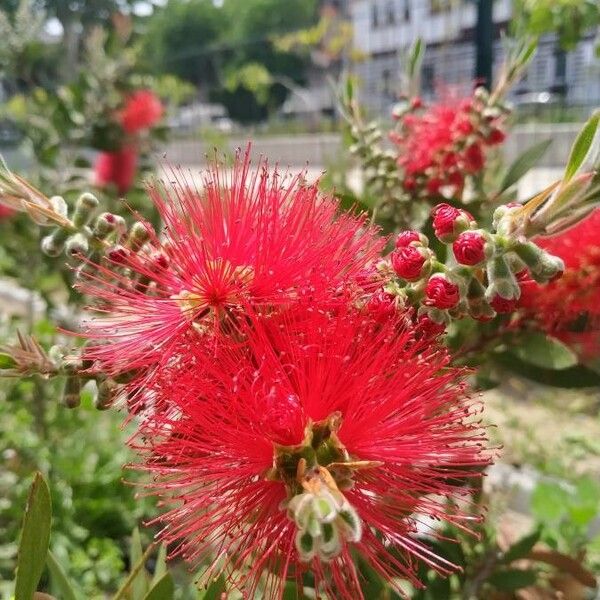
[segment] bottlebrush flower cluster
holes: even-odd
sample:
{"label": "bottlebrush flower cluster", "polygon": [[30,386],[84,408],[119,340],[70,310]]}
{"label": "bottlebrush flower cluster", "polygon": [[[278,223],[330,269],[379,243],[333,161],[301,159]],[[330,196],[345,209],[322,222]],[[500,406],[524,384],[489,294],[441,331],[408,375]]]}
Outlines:
{"label": "bottlebrush flower cluster", "polygon": [[122,130],[120,147],[114,150],[100,152],[96,159],[94,168],[95,184],[99,187],[114,185],[120,195],[124,195],[131,187],[135,180],[139,155],[137,137],[157,124],[163,116],[164,109],[158,97],[151,90],[137,90],[125,98],[123,108],[115,114],[115,126]]}
{"label": "bottlebrush flower cluster", "polygon": [[485,89],[479,87],[472,96],[460,99],[450,97],[439,103],[426,107],[419,98],[414,98],[395,111],[394,115],[398,121],[396,128],[389,136],[399,149],[397,162],[403,173],[402,180],[405,190],[413,196],[460,198],[467,180],[477,176],[485,169],[487,148],[503,143],[505,137],[504,128],[505,110],[503,106],[489,104],[489,95]]}
{"label": "bottlebrush flower cluster", "polygon": [[[398,577],[415,581],[415,557],[444,574],[454,567],[434,554],[419,534],[436,532],[420,525],[423,515],[468,529],[468,520],[455,501],[468,498],[470,477],[479,475],[490,459],[476,415],[479,406],[469,398],[462,371],[450,367],[448,353],[416,323],[411,309],[393,304],[384,319],[373,303],[386,304],[375,266],[386,241],[364,218],[338,212],[338,204],[298,177],[290,179],[269,173],[265,164],[252,173],[248,159],[237,161],[230,179],[215,168],[207,174],[199,192],[183,182],[150,190],[164,223],[164,231],[157,235],[146,222],[137,222],[125,236],[105,212],[94,227],[106,232],[104,258],[81,267],[78,286],[95,302],[96,312],[88,324],[83,362],[89,372],[103,374],[102,395],[106,405],[128,395],[140,428],[132,442],[153,480],[147,487],[170,509],[158,519],[163,525],[161,535],[181,557],[206,565],[206,580],[224,572],[229,584],[251,597],[280,598],[287,579],[301,583],[305,573],[312,572],[317,590],[347,599],[363,598],[356,558],[359,554],[394,587]],[[364,289],[371,289],[372,302],[364,302]]]}
{"label": "bottlebrush flower cluster", "polygon": [[519,302],[522,313],[521,317],[524,325],[528,323],[560,338],[577,348],[587,358],[598,356],[600,349],[600,210],[596,209],[583,221],[556,236],[536,239],[536,243],[547,251],[561,258],[565,264],[565,270],[562,277],[551,282],[542,288],[525,273],[521,273],[518,278],[522,293]]}

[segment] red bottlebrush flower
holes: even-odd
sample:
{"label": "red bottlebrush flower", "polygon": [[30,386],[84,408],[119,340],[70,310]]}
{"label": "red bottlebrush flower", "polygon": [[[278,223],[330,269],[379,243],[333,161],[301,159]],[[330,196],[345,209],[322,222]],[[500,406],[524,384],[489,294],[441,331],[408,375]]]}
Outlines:
{"label": "red bottlebrush flower", "polygon": [[497,294],[490,302],[490,304],[495,311],[500,314],[506,314],[514,312],[518,304],[518,299],[507,299]]}
{"label": "red bottlebrush flower", "polygon": [[[525,273],[519,274],[519,284],[521,288],[519,303],[525,318],[548,333],[566,340],[575,347],[585,350],[585,357],[590,358],[590,340],[599,339],[595,334],[600,328],[600,239],[600,210],[596,209],[585,219],[570,229],[552,237],[535,239],[537,244],[551,254],[559,257],[565,262],[565,270],[562,276],[545,285],[539,285]],[[575,323],[582,318],[585,320],[583,331],[571,331],[571,329],[582,329]],[[600,346],[596,346],[596,356],[598,355]]]}
{"label": "red bottlebrush flower", "polygon": [[404,231],[398,234],[395,242],[395,246],[397,249],[402,248],[408,246],[413,242],[417,242],[421,243],[421,235],[419,232],[412,230],[407,230],[409,231]]}
{"label": "red bottlebrush flower", "polygon": [[467,147],[463,157],[465,170],[470,173],[476,173],[481,171],[485,164],[485,160],[482,147],[479,143],[474,143]]}
{"label": "red bottlebrush flower", "polygon": [[472,231],[467,231],[460,234],[453,244],[453,252],[458,263],[464,265],[473,266],[482,262],[485,258],[485,248],[486,240],[480,232]]}
{"label": "red bottlebrush flower", "polygon": [[380,290],[372,295],[366,305],[367,310],[377,322],[382,323],[387,321],[395,315],[397,311],[396,303],[397,299],[393,294]]}
{"label": "red bottlebrush flower", "polygon": [[95,183],[98,187],[104,187],[108,185],[114,185],[117,189],[119,194],[123,195],[130,189],[134,182],[136,173],[138,156],[135,148],[131,146],[126,146],[120,150],[113,152],[102,152],[97,156],[94,169]]}
{"label": "red bottlebrush flower", "polygon": [[473,220],[472,215],[466,211],[454,207],[445,203],[440,203],[432,210],[433,222],[433,226],[436,237],[446,243],[453,241],[460,232],[461,229],[466,229]]}
{"label": "red bottlebrush flower", "polygon": [[126,132],[132,134],[151,127],[157,123],[162,117],[164,110],[163,106],[159,98],[150,90],[138,90],[127,97],[123,108],[120,114],[120,121],[123,128]]}
{"label": "red bottlebrush flower", "polygon": [[[177,407],[141,423],[138,449],[145,458],[141,467],[153,477],[148,487],[168,510],[156,520],[162,524],[161,538],[180,556],[195,564],[208,564],[202,577],[207,581],[223,573],[229,585],[249,598],[280,599],[287,579],[302,581],[303,573],[313,572],[317,594],[347,600],[365,600],[354,562],[358,554],[400,593],[399,578],[416,583],[416,558],[444,575],[454,568],[416,537],[423,525],[422,514],[467,528],[470,519],[458,508],[469,493],[467,477],[477,476],[491,460],[484,449],[485,437],[474,419],[467,418],[479,409],[467,396],[462,371],[450,368],[446,352],[431,342],[419,343],[402,315],[379,325],[359,311],[349,310],[335,316],[315,309],[282,319],[258,319],[242,329],[249,342],[245,348],[219,345],[216,357],[197,352],[194,367],[170,382],[167,392]],[[427,533],[438,537],[437,529],[427,527]]]}
{"label": "red bottlebrush flower", "polygon": [[441,309],[449,309],[455,307],[458,303],[460,299],[460,294],[458,286],[450,281],[443,274],[434,274],[428,281],[425,289],[425,293],[427,298],[426,303],[431,306]]}
{"label": "red bottlebrush flower", "polygon": [[[233,328],[247,307],[272,311],[307,297],[327,302],[347,288],[356,288],[356,276],[378,259],[385,243],[377,228],[367,225],[366,218],[338,213],[338,201],[320,194],[316,185],[305,185],[301,174],[294,178],[282,178],[259,163],[257,174],[251,174],[248,154],[237,161],[229,178],[215,167],[204,175],[203,192],[196,192],[178,183],[151,188],[150,193],[165,226],[163,240],[152,234],[140,252],[130,252],[114,264],[100,264],[80,284],[81,290],[100,303],[98,315],[88,323],[87,337],[98,343],[88,346],[87,355],[111,373],[152,364],[184,336],[209,333],[220,327]],[[157,252],[168,258],[168,268],[159,268],[151,258]]]}
{"label": "red bottlebrush flower", "polygon": [[427,257],[423,249],[413,246],[407,246],[396,250],[391,255],[391,263],[394,270],[398,276],[408,281],[415,281],[422,277]]}

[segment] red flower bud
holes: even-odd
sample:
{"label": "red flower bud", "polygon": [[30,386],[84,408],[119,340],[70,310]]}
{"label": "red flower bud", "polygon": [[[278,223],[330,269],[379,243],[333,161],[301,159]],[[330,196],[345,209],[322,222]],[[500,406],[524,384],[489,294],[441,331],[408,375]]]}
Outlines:
{"label": "red flower bud", "polygon": [[461,209],[458,209],[445,203],[435,206],[432,212],[433,220],[433,226],[436,237],[442,241],[447,243],[453,241],[460,232],[460,227],[457,227],[457,220],[462,219],[460,224],[464,230],[468,225],[468,223],[474,220],[471,214]]}
{"label": "red flower bud", "polygon": [[460,295],[458,286],[447,279],[444,275],[436,274],[430,278],[426,286],[425,293],[427,297],[426,303],[437,308],[444,309],[449,309],[455,307],[458,303],[460,299]]}
{"label": "red flower bud", "polygon": [[419,279],[422,275],[426,257],[423,251],[417,247],[413,246],[407,246],[393,252],[391,256],[391,262],[395,272],[400,277],[408,281],[414,281]]}
{"label": "red flower bud", "polygon": [[501,296],[497,294],[492,300],[490,304],[495,311],[500,314],[510,313],[514,311],[517,305],[517,299],[506,299]]}
{"label": "red flower bud", "polygon": [[497,128],[493,128],[486,139],[486,142],[490,145],[498,145],[503,143],[506,139],[506,135],[501,129]]}
{"label": "red flower bud", "polygon": [[430,318],[427,314],[423,314],[417,318],[417,332],[421,334],[421,338],[422,337],[426,339],[431,339],[436,337],[445,332],[447,326],[443,323],[437,323]]}
{"label": "red flower bud", "polygon": [[367,309],[379,323],[384,322],[395,314],[396,310],[395,296],[382,290],[373,295],[366,305]]}
{"label": "red flower bud", "polygon": [[121,264],[125,263],[128,258],[129,254],[128,250],[122,246],[115,246],[107,251],[107,256],[110,261],[114,263]]}
{"label": "red flower bud", "polygon": [[482,262],[485,258],[485,247],[486,241],[482,234],[476,231],[467,231],[460,234],[453,244],[453,251],[458,264],[473,266]]}
{"label": "red flower bud", "polygon": [[477,142],[467,147],[464,153],[464,163],[466,172],[475,173],[481,171],[485,161],[483,152],[481,147]]}
{"label": "red flower bud", "polygon": [[429,194],[434,195],[438,195],[443,184],[443,181],[437,177],[433,177],[428,180],[426,187]]}
{"label": "red flower bud", "polygon": [[420,242],[421,238],[420,234],[416,231],[412,230],[407,230],[409,231],[404,231],[398,234],[395,244],[395,248],[403,248],[409,245],[415,241]]}
{"label": "red flower bud", "polygon": [[405,190],[410,191],[414,190],[416,186],[416,181],[414,177],[408,176],[403,180],[403,186]]}
{"label": "red flower bud", "polygon": [[422,99],[418,96],[416,96],[412,98],[411,103],[411,108],[413,109],[417,109],[422,107],[423,105]]}

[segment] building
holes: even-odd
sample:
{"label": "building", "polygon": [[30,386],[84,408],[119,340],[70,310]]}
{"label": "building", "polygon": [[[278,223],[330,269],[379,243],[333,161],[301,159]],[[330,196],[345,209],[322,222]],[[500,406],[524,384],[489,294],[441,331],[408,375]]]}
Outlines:
{"label": "building", "polygon": [[[470,86],[474,78],[475,64],[475,51],[474,36],[478,9],[474,0],[352,0],[348,11],[353,25],[355,48],[367,58],[356,66],[355,71],[361,80],[364,104],[375,114],[389,113],[399,91],[403,57],[416,39],[420,37],[426,45],[421,74],[422,93],[426,97],[432,97],[441,84]],[[600,104],[600,64],[595,55],[595,32],[591,32],[573,51],[566,53],[559,48],[553,35],[542,38],[535,56],[525,76],[513,92],[513,100],[533,102],[557,98],[569,105],[596,106]],[[494,73],[498,72],[505,55],[502,33],[508,26],[512,12],[512,0],[495,0],[493,13],[495,34],[494,45]]]}

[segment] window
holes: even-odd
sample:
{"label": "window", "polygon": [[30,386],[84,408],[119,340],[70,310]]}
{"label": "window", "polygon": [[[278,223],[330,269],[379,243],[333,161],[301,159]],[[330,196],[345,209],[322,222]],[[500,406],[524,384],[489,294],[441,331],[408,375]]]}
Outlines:
{"label": "window", "polygon": [[435,75],[435,69],[434,64],[424,64],[422,68],[422,83],[423,91],[427,93],[434,93]]}
{"label": "window", "polygon": [[374,29],[379,27],[379,12],[377,4],[373,4],[371,8],[371,27]]}
{"label": "window", "polygon": [[386,25],[393,25],[396,23],[396,19],[395,4],[393,0],[388,0],[386,7]]}
{"label": "window", "polygon": [[393,96],[392,83],[392,75],[390,69],[384,69],[382,72],[382,84],[381,86],[383,95],[387,97]]}
{"label": "window", "polygon": [[406,23],[410,21],[411,12],[410,14],[410,0],[404,0],[403,15],[403,19]]}

